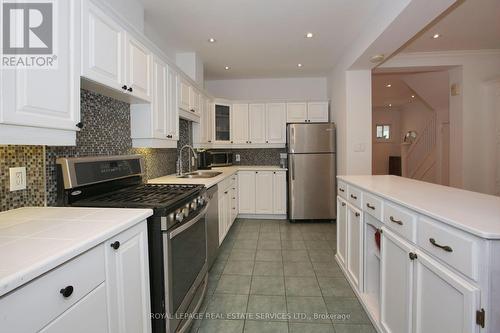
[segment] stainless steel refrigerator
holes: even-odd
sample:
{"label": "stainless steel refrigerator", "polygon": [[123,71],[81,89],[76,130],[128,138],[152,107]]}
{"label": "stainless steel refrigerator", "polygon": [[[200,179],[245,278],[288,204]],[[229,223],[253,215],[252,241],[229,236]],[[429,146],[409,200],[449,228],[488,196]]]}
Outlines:
{"label": "stainless steel refrigerator", "polygon": [[336,218],[336,132],[335,125],[331,123],[311,123],[309,124],[288,124],[287,129],[288,179],[288,219],[293,220],[331,220]]}

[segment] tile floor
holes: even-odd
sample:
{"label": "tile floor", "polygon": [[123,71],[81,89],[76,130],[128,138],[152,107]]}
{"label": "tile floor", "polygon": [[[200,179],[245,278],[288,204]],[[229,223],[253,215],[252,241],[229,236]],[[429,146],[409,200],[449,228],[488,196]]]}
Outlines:
{"label": "tile floor", "polygon": [[237,219],[233,225],[220,249],[220,253],[209,274],[209,284],[207,296],[200,312],[204,313],[204,319],[195,321],[190,332],[257,332],[262,333],[269,332],[362,333],[376,333],[344,276],[334,260],[336,231],[335,224],[291,224],[287,221],[267,220],[249,220]]}

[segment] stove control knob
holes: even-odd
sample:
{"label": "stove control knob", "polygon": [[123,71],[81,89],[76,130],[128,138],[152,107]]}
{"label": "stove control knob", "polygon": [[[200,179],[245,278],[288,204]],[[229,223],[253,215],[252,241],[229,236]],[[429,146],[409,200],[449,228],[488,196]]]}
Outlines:
{"label": "stove control knob", "polygon": [[197,200],[193,200],[190,206],[190,207],[192,210],[196,210],[197,208]]}
{"label": "stove control knob", "polygon": [[187,207],[182,210],[182,212],[185,218],[187,218],[188,217],[190,212],[189,205],[187,205]]}
{"label": "stove control knob", "polygon": [[197,199],[198,205],[202,206],[205,202],[205,199],[202,197],[198,197]]}
{"label": "stove control knob", "polygon": [[175,216],[175,221],[181,223],[183,221],[184,217],[184,216],[183,212],[178,212],[180,213],[176,213]]}

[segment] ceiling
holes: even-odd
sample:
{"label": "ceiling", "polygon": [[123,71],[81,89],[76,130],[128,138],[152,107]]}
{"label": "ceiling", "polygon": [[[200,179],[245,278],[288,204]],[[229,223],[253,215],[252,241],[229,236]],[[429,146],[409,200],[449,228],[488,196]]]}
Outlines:
{"label": "ceiling", "polygon": [[[389,104],[391,104],[393,109],[412,102],[412,94],[417,98],[413,91],[405,84],[402,78],[410,73],[391,73],[389,74],[372,74],[372,107],[385,107],[390,109]],[[387,87],[387,83],[391,85],[391,87]]]}
{"label": "ceiling", "polygon": [[[436,51],[459,50],[500,49],[500,0],[466,0],[461,1],[432,23],[411,41],[401,52],[423,52]],[[437,39],[433,39],[432,36],[437,33],[441,36]]]}
{"label": "ceiling", "polygon": [[[361,32],[365,23],[383,0],[358,1],[346,0],[274,0],[270,1],[258,0],[214,0],[210,1],[182,0],[142,0],[145,7],[145,20],[151,27],[160,32],[172,47],[179,52],[196,52],[205,63],[205,79],[325,76],[350,44]],[[307,32],[314,32],[314,37],[310,39],[304,37]],[[212,44],[208,42],[208,38],[216,38],[216,42]],[[225,70],[224,66],[230,66],[231,70]],[[299,63],[303,64],[302,68],[297,67]]]}

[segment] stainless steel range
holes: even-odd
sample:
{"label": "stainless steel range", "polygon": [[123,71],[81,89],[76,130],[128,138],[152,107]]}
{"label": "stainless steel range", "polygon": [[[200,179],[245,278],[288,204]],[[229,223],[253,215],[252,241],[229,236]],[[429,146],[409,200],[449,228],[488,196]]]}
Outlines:
{"label": "stainless steel range", "polygon": [[143,183],[144,163],[140,155],[122,156],[74,158],[62,158],[57,160],[58,188],[59,205],[72,206],[136,208],[151,208],[155,212],[148,220],[148,234],[152,322],[153,332],[158,333],[184,332],[188,330],[193,319],[193,314],[197,312],[206,293],[207,281],[207,260],[206,213],[209,205],[203,185],[156,185]]}

